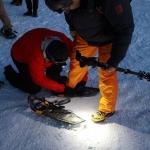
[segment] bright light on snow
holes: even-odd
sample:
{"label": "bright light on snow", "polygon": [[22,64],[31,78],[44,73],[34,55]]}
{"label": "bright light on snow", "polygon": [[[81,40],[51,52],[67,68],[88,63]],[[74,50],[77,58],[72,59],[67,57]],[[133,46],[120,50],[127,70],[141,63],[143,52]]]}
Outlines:
{"label": "bright light on snow", "polygon": [[[85,129],[84,127],[81,131],[81,129],[77,132],[77,136],[78,140],[82,140],[83,141],[88,142],[88,139],[90,143],[95,143],[95,140],[98,139],[99,139],[101,144],[102,146],[105,142],[106,144],[106,139],[108,142],[109,138],[110,136],[111,138],[112,130],[111,124],[107,125],[103,124],[99,124],[95,125],[94,123],[90,122],[88,122],[85,127]],[[114,132],[113,133],[114,135]]]}

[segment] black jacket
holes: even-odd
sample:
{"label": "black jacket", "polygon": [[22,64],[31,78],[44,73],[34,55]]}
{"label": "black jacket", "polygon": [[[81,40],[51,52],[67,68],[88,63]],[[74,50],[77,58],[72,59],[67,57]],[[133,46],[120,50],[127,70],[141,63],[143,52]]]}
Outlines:
{"label": "black jacket", "polygon": [[70,30],[75,30],[83,39],[87,41],[89,45],[100,46],[110,43],[112,43],[112,48],[111,57],[108,61],[109,64],[115,67],[117,66],[120,61],[124,58],[129,45],[131,41],[132,34],[134,27],[132,12],[130,4],[130,0],[81,0],[81,2],[80,7],[74,10],[68,11],[70,12],[65,13],[65,16],[66,20],[70,26]]}

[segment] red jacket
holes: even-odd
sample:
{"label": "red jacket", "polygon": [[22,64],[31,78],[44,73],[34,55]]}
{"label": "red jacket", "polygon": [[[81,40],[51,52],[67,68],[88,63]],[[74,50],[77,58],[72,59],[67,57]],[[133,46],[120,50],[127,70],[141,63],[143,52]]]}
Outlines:
{"label": "red jacket", "polygon": [[17,61],[21,63],[24,63],[28,65],[28,68],[31,75],[32,80],[38,85],[42,87],[47,89],[52,90],[59,92],[63,92],[64,90],[64,85],[52,80],[45,75],[45,72],[46,68],[51,66],[52,64],[52,62],[48,62],[44,59],[43,54],[41,47],[42,41],[46,38],[50,39],[50,38],[54,36],[58,36],[60,39],[66,43],[70,51],[72,48],[72,41],[68,38],[62,33],[55,31],[50,30],[45,28],[36,28],[38,29],[34,29],[27,32],[20,38],[16,41],[12,47],[11,52],[12,57]]}

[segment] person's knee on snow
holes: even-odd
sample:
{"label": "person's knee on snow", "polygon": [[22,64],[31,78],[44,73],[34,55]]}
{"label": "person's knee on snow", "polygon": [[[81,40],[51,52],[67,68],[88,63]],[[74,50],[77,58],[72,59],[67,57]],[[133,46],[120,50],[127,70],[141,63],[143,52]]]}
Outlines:
{"label": "person's knee on snow", "polygon": [[[44,88],[49,90],[51,91],[60,92],[64,92],[65,84],[66,81],[61,82],[61,78],[60,74],[62,70],[64,65],[66,65],[66,60],[69,58],[68,53],[72,48],[72,41],[62,33],[44,28],[37,28],[31,30],[27,32],[14,43],[11,50],[11,55],[15,65],[16,65],[20,77],[22,82],[19,83],[23,84],[19,87],[20,89],[29,93],[36,93],[40,88]],[[21,51],[19,46],[23,43],[27,45],[27,47],[22,47]],[[66,80],[66,78],[62,77],[63,80]],[[31,39],[33,40],[28,40]]]}

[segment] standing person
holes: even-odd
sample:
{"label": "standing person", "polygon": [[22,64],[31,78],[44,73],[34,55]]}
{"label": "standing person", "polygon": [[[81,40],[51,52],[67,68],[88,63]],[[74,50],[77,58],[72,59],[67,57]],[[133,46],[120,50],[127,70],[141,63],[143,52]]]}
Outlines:
{"label": "standing person", "polygon": [[14,30],[13,32],[11,21],[9,17],[8,16],[6,11],[2,0],[0,0],[0,20],[2,21],[3,25],[3,26],[0,30],[0,32],[4,37],[8,39],[12,39],[16,37],[16,34]]}
{"label": "standing person", "polygon": [[10,3],[10,4],[18,6],[22,5],[22,0],[12,0]]}
{"label": "standing person", "polygon": [[99,57],[99,61],[106,64],[106,68],[99,68],[99,87],[101,95],[99,102],[98,112],[92,114],[92,120],[95,122],[100,122],[113,115],[115,111],[116,102],[117,98],[118,88],[117,74],[115,69],[125,56],[130,43],[134,27],[134,24],[132,12],[130,4],[130,0],[45,0],[46,5],[52,10],[58,12],[58,13],[65,12],[66,20],[70,26],[71,33],[74,33],[75,37],[74,42],[74,47],[71,56],[71,62],[70,67],[69,78],[67,84],[68,87],[73,88],[82,80],[83,76],[87,73],[88,67],[81,68],[78,61],[75,58],[76,52],[78,49],[82,56],[91,57],[95,56],[95,55],[98,50]]}
{"label": "standing person", "polygon": [[22,15],[26,16],[30,16],[37,17],[38,16],[38,12],[37,14],[39,0],[25,0],[27,8],[27,12],[26,12]]}

